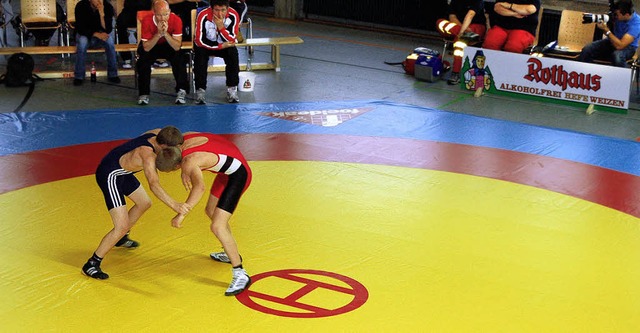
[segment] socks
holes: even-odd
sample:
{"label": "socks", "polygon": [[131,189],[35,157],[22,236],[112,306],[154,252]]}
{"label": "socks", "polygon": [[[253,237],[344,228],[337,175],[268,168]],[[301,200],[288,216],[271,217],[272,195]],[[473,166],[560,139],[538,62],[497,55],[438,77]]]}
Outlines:
{"label": "socks", "polygon": [[100,257],[94,252],[92,256],[88,261],[88,263],[90,263],[94,266],[100,266],[101,261],[104,259]]}
{"label": "socks", "polygon": [[95,279],[103,280],[108,278],[110,276],[103,272],[100,267],[100,264],[103,258],[99,257],[95,252],[92,256],[82,268],[84,274]]}

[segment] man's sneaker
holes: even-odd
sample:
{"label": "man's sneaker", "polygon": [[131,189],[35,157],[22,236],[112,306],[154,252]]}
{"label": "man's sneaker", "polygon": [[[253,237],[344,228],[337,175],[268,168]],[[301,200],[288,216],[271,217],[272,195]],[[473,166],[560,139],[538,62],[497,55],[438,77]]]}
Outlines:
{"label": "man's sneaker", "polygon": [[195,103],[201,105],[206,103],[205,96],[206,91],[204,89],[200,88],[196,90],[196,99]]}
{"label": "man's sneaker", "polygon": [[132,67],[131,60],[125,60],[123,64],[122,63],[122,68],[125,69],[132,69]]}
{"label": "man's sneaker", "polygon": [[117,247],[132,248],[136,248],[139,246],[139,242],[129,239],[128,234],[127,234],[119,240],[116,244],[115,246]]}
{"label": "man's sneaker", "polygon": [[99,264],[97,264],[90,260],[82,267],[82,272],[86,275],[92,278],[102,280],[106,279],[110,276],[102,271]]}
{"label": "man's sneaker", "polygon": [[211,259],[212,259],[219,262],[226,263],[230,263],[230,260],[226,253],[224,251],[222,252],[215,252],[210,254]]}
{"label": "man's sneaker", "polygon": [[230,103],[239,103],[239,98],[237,92],[237,86],[235,87],[229,87],[227,91],[227,102]]}
{"label": "man's sneaker", "polygon": [[[220,252],[214,252],[210,254],[211,259],[212,259],[219,262],[226,263],[231,263],[230,259],[224,251]],[[241,262],[243,261],[241,254],[240,257]]]}
{"label": "man's sneaker", "polygon": [[137,105],[148,105],[149,103],[149,95],[140,95],[138,99]]}
{"label": "man's sneaker", "polygon": [[155,67],[162,68],[166,68],[170,66],[168,62],[164,61],[157,61],[152,65]]}
{"label": "man's sneaker", "polygon": [[245,270],[241,268],[232,268],[233,274],[233,278],[228,288],[225,293],[225,296],[231,296],[236,295],[240,293],[246,289],[250,285],[251,281],[249,276]]}
{"label": "man's sneaker", "polygon": [[118,84],[121,83],[121,79],[117,76],[113,76],[115,77],[108,77],[108,81],[112,83]]}
{"label": "man's sneaker", "polygon": [[462,34],[459,39],[460,40],[464,42],[468,45],[473,45],[478,43],[481,41],[481,37],[479,34],[469,31],[467,31]]}
{"label": "man's sneaker", "polygon": [[186,92],[184,89],[180,89],[177,94],[176,101],[175,99],[175,104],[179,104],[181,105],[186,103],[186,99],[185,101],[186,96]]}
{"label": "man's sneaker", "polygon": [[448,79],[447,83],[450,85],[458,85],[460,82],[460,74],[458,73],[452,72],[449,79]]}

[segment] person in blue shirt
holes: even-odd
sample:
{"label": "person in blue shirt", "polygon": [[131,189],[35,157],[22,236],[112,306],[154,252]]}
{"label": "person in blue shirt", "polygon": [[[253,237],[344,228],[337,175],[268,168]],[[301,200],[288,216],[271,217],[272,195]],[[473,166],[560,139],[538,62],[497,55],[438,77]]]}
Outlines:
{"label": "person in blue shirt", "polygon": [[614,3],[612,9],[615,22],[613,26],[613,31],[609,29],[605,22],[598,22],[596,26],[604,32],[605,38],[593,42],[584,47],[578,59],[579,61],[591,63],[596,59],[611,61],[614,66],[623,67],[627,67],[627,61],[632,58],[638,47],[638,39],[640,36],[640,16],[634,11],[632,0],[619,0]]}

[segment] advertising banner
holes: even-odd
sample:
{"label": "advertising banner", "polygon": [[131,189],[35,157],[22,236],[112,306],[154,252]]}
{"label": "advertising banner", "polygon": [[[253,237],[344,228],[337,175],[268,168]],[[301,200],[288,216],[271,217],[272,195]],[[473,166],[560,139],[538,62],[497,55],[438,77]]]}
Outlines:
{"label": "advertising banner", "polygon": [[593,64],[547,57],[534,57],[524,54],[520,54],[470,47],[466,47],[464,51],[464,62],[461,72],[461,84],[467,89],[475,91],[494,92],[499,91],[516,93],[581,103],[597,105],[628,110],[631,82],[631,69],[612,66]]}

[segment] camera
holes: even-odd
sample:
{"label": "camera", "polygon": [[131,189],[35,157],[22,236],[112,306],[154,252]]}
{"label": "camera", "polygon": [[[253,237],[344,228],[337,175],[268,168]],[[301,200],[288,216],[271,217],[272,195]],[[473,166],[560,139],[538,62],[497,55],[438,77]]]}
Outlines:
{"label": "camera", "polygon": [[609,15],[605,14],[601,14],[583,13],[583,19],[582,23],[584,24],[595,23],[607,23],[609,20]]}

